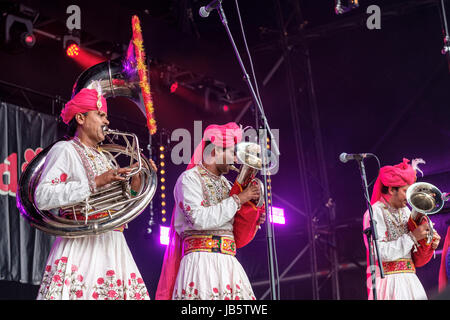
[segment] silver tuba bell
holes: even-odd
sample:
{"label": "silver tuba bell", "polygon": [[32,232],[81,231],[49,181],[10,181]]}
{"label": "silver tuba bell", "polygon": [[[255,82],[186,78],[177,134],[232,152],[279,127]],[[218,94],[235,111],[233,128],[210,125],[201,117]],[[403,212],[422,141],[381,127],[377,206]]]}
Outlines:
{"label": "silver tuba bell", "polygon": [[449,193],[443,193],[435,186],[429,183],[423,182],[418,182],[411,185],[408,189],[406,193],[407,201],[412,208],[414,215],[414,211],[424,214],[428,220],[428,223],[430,227],[430,231],[427,237],[427,243],[431,243],[433,236],[433,224],[428,216],[434,214],[438,212],[444,207],[445,203],[449,198]]}
{"label": "silver tuba bell", "polygon": [[[71,238],[103,233],[124,225],[136,217],[145,209],[152,199],[156,191],[157,185],[157,177],[148,160],[142,153],[137,136],[131,133],[117,131],[104,128],[105,136],[109,143],[100,144],[101,149],[116,167],[120,164],[130,165],[137,163],[136,167],[127,177],[126,181],[115,182],[93,194],[84,202],[59,209],[59,213],[39,210],[35,205],[34,196],[35,189],[39,181],[48,151],[57,141],[43,150],[31,161],[22,174],[19,181],[16,200],[17,206],[22,216],[33,226],[49,234]],[[101,91],[105,98],[122,96],[130,99],[146,115],[137,67],[134,57],[128,55],[124,59],[119,58],[97,64],[84,71],[78,78],[73,88],[72,97],[84,88],[94,88]],[[141,175],[141,185],[136,194],[132,196],[130,187],[131,177],[137,174]],[[116,139],[122,139],[123,145],[115,143]],[[135,45],[130,42],[130,47]]]}

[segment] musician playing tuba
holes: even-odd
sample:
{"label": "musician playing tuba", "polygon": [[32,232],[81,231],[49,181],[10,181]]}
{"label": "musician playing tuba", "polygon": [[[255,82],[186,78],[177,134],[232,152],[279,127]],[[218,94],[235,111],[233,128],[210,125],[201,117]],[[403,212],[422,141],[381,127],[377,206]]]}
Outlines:
{"label": "musician playing tuba", "polygon": [[[83,201],[96,191],[100,190],[112,182],[125,180],[123,176],[131,172],[132,168],[117,168],[97,144],[105,140],[104,127],[108,125],[106,99],[95,89],[84,88],[67,103],[61,113],[62,120],[68,125],[73,136],[71,140],[57,142],[48,153],[40,179],[35,191],[35,203],[39,210],[51,210],[54,215],[62,215],[70,219],[83,219],[84,215],[71,211],[64,212],[58,208]],[[76,238],[57,237],[49,255],[37,299],[149,299],[149,294],[123,235],[123,225],[113,231]],[[139,175],[134,175],[130,188],[138,190],[140,183]],[[101,212],[89,217],[93,219],[109,213]],[[156,166],[151,161],[154,171]]]}
{"label": "musician playing tuba", "polygon": [[[416,171],[419,163],[424,163],[422,159],[413,159],[411,166],[408,159],[403,159],[402,163],[392,166],[385,166],[380,169],[379,175],[375,183],[371,200],[373,211],[373,219],[376,226],[379,252],[385,277],[381,279],[378,268],[376,276],[377,300],[425,300],[427,296],[423,286],[415,273],[416,268],[426,264],[439,244],[440,236],[434,231],[432,242],[427,245],[424,241],[428,235],[430,228],[427,221],[420,219],[420,214],[412,214],[407,205],[406,191],[416,180]],[[373,299],[373,292],[371,286],[371,274],[368,266],[367,280],[369,299]],[[364,229],[369,228],[369,214],[367,210],[364,216]],[[366,249],[368,247],[367,238],[365,238]],[[369,261],[369,254],[367,250],[367,261]]]}
{"label": "musician playing tuba", "polygon": [[[255,298],[250,282],[242,266],[236,258],[236,245],[233,233],[233,220],[237,212],[243,204],[253,199],[258,199],[260,195],[259,186],[251,185],[240,193],[230,196],[231,183],[222,175],[229,173],[230,165],[234,163],[234,147],[242,138],[242,130],[234,121],[223,125],[211,125],[206,128],[201,142],[195,151],[190,164],[177,180],[174,192],[175,202],[170,231],[170,242],[166,250],[161,274],[155,299],[172,300],[188,300],[192,299],[209,300],[243,299],[250,300]],[[263,218],[258,223],[264,223]]]}

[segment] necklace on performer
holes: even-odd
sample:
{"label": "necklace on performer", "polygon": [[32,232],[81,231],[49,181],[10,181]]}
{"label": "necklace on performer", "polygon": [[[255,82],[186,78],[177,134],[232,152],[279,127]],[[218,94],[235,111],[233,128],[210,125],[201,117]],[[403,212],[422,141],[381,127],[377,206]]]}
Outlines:
{"label": "necklace on performer", "polygon": [[203,163],[199,163],[199,166],[206,171],[206,173],[210,176],[215,179],[220,179],[220,175],[217,175],[213,173],[204,166]]}
{"label": "necklace on performer", "polygon": [[[97,173],[98,173],[102,172],[102,168],[100,168],[100,166],[98,162],[98,158],[100,158],[100,161],[107,169],[108,170],[112,169],[112,166],[111,166],[109,161],[105,155],[102,151],[102,150],[98,145],[96,148],[92,147],[90,147],[81,142],[81,140],[77,137],[75,137],[76,141],[82,146],[85,151],[87,155],[92,161],[96,169]],[[100,157],[96,157],[93,152],[94,151],[100,155]]]}

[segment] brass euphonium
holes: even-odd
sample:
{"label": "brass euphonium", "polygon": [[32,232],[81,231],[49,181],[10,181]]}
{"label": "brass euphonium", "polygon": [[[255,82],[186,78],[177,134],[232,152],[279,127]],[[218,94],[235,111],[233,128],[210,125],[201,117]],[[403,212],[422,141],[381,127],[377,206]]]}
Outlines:
{"label": "brass euphonium", "polygon": [[[49,234],[71,238],[94,234],[98,234],[113,230],[127,223],[139,215],[147,206],[154,196],[157,186],[157,180],[156,173],[152,169],[148,159],[142,153],[137,136],[131,133],[117,131],[104,128],[105,137],[110,142],[99,145],[113,164],[119,167],[118,159],[129,157],[125,161],[129,166],[137,162],[137,167],[128,175],[126,181],[115,182],[93,194],[84,202],[61,208],[60,213],[72,213],[75,219],[70,219],[54,212],[39,210],[35,204],[34,197],[35,189],[39,181],[48,151],[57,141],[40,152],[30,163],[22,174],[19,181],[16,200],[17,206],[22,216],[37,228]],[[130,99],[146,116],[137,68],[129,55],[125,58],[102,62],[87,69],[79,76],[73,88],[72,97],[84,88],[94,88],[100,91],[105,98],[122,96]],[[130,184],[132,175],[141,174],[141,186],[136,195],[132,197],[130,191]],[[92,218],[92,216],[100,212],[108,214],[99,218]],[[112,140],[122,138],[124,145],[117,144]],[[82,215],[83,219],[76,219],[77,215]]]}
{"label": "brass euphonium", "polygon": [[428,222],[430,229],[427,238],[427,243],[431,243],[433,236],[433,230],[434,232],[433,224],[431,220],[428,216],[436,213],[440,211],[444,206],[445,202],[449,200],[449,193],[443,193],[435,186],[429,183],[423,182],[418,182],[411,185],[408,189],[406,193],[407,202],[409,203],[413,210],[413,220],[414,218],[414,211],[424,214]]}
{"label": "brass euphonium", "polygon": [[265,164],[270,163],[271,165],[268,169],[265,165],[263,169],[263,162],[261,152],[261,148],[258,144],[249,142],[241,142],[236,145],[236,156],[241,165],[240,170],[233,165],[230,166],[233,171],[239,172],[236,181],[242,186],[246,186],[252,181],[258,184],[261,192],[259,199],[255,203],[256,207],[262,207],[264,203],[264,187],[263,183],[260,179],[255,177],[258,172],[262,170],[268,170],[277,164],[273,162],[270,150],[266,150]]}

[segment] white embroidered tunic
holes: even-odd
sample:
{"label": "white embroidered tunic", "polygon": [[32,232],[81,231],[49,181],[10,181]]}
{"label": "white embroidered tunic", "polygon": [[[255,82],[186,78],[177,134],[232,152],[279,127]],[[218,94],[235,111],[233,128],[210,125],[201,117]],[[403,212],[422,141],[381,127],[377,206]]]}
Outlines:
{"label": "white embroidered tunic", "polygon": [[[372,205],[373,211],[373,218],[376,223],[376,227],[378,238],[378,246],[380,257],[383,263],[397,261],[403,261],[408,264],[411,259],[411,253],[415,248],[415,242],[409,232],[407,225],[411,212],[408,207],[397,209],[392,208],[383,198]],[[427,298],[424,288],[415,273],[411,272],[406,273],[402,272],[388,274],[382,279],[379,274],[379,270],[377,270],[376,284],[377,300],[422,300]],[[369,266],[368,265],[367,280],[369,299],[373,299],[372,283]],[[369,213],[366,211],[363,224],[365,229],[369,227]],[[367,240],[364,235],[364,240],[367,248]]]}
{"label": "white embroidered tunic", "polygon": [[[232,184],[224,177],[215,175],[199,165],[183,173],[178,179],[174,191],[175,205],[174,216],[174,227],[177,233],[183,238],[190,235],[219,235],[233,238],[233,227],[234,215],[240,207],[234,197],[228,196]],[[249,280],[241,265],[235,257],[231,255],[213,252],[192,252],[182,258],[176,280],[172,299],[179,299],[222,300],[235,299],[255,299]]]}
{"label": "white embroidered tunic", "polygon": [[[109,300],[114,299],[150,299],[144,282],[139,272],[122,232],[110,231],[102,234],[73,238],[57,237],[50,252],[37,299],[51,300],[56,299],[66,300],[79,299]],[[41,210],[49,210],[54,214],[59,214],[58,208],[85,200],[96,190],[95,177],[114,167],[103,153],[84,145],[76,138],[70,141],[61,141],[55,144],[47,155],[39,183],[35,191],[35,199],[37,207]]]}

